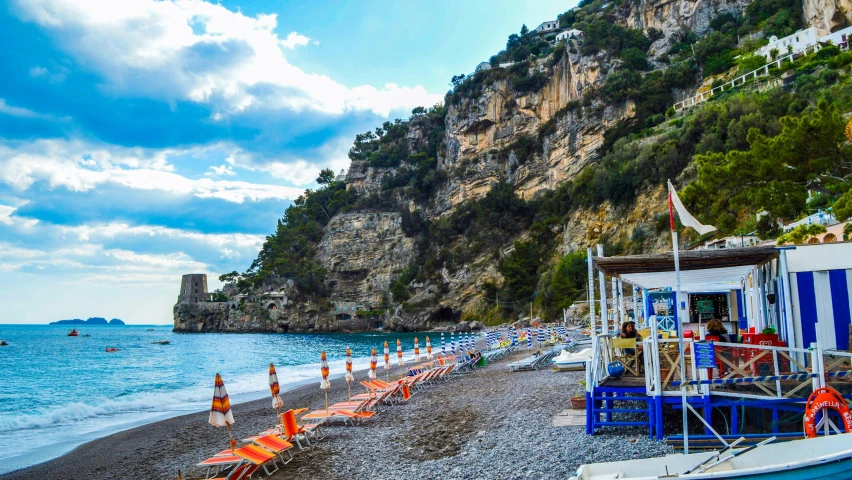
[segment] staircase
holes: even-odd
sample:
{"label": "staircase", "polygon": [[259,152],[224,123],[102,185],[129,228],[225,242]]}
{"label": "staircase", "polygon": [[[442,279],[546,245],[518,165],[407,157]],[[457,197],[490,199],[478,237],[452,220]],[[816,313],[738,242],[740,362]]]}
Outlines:
{"label": "staircase", "polygon": [[[645,387],[618,385],[601,385],[593,388],[590,397],[587,402],[587,433],[594,434],[597,429],[603,427],[647,427],[649,431],[649,437],[654,438],[654,426],[654,397],[646,396]],[[644,420],[637,420],[632,418],[625,419],[623,414],[630,414],[631,418],[637,414],[644,416]],[[641,408],[636,408],[635,403],[642,403]],[[635,405],[627,405],[627,401],[632,403]]]}

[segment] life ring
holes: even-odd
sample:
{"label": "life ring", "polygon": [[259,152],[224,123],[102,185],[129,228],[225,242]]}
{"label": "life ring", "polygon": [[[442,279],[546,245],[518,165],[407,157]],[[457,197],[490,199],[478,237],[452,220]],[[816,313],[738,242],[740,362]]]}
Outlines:
{"label": "life ring", "polygon": [[845,433],[852,433],[852,414],[848,405],[839,392],[832,388],[826,387],[817,389],[809,396],[805,407],[804,422],[804,431],[806,438],[813,438],[817,436],[816,421],[816,417],[819,412],[825,409],[833,410],[839,414],[843,421]]}

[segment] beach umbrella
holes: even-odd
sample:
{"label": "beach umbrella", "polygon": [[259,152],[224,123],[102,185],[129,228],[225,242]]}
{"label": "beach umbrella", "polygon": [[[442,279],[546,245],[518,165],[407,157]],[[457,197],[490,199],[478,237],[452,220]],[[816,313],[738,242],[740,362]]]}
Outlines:
{"label": "beach umbrella", "polygon": [[428,360],[430,361],[433,360],[432,348],[431,346],[429,337],[427,335],[426,340],[427,361]]}
{"label": "beach umbrella", "polygon": [[270,362],[269,371],[269,384],[272,397],[272,405],[276,412],[277,413],[280,408],[283,407],[283,402],[280,396],[280,388],[278,380],[276,371],[274,365]]}
{"label": "beach umbrella", "polygon": [[321,351],[321,372],[322,378],[320,388],[325,391],[326,403],[326,409],[328,413],[328,390],[331,386],[329,380],[328,381],[329,369],[325,351]]}
{"label": "beach umbrella", "polygon": [[446,347],[445,343],[444,334],[445,333],[441,332],[441,348],[442,356],[446,356]]}
{"label": "beach umbrella", "polygon": [[398,338],[397,340],[397,348],[398,366],[402,367],[403,365],[403,354],[401,342]]}
{"label": "beach umbrella", "polygon": [[385,341],[384,344],[384,368],[386,372],[386,381],[388,377],[388,372],[390,368],[389,351],[389,346],[387,341]]}
{"label": "beach umbrella", "polygon": [[416,336],[414,339],[414,352],[415,360],[416,362],[420,362],[420,354],[418,338]]}
{"label": "beach umbrella", "polygon": [[455,337],[453,332],[451,332],[450,339],[451,352],[454,357],[456,354],[456,348],[455,341]]}
{"label": "beach umbrella", "polygon": [[528,328],[526,331],[526,335],[528,351],[532,346],[532,337],[530,329]]}
{"label": "beach umbrella", "polygon": [[370,369],[368,372],[368,376],[370,380],[376,380],[377,355],[376,348],[372,348],[372,351],[370,365]]}
{"label": "beach umbrella", "polygon": [[537,332],[537,340],[539,344],[543,343],[546,339],[545,332],[543,326],[539,326]]}
{"label": "beach umbrella", "polygon": [[236,442],[233,438],[231,426],[234,422],[234,419],[227,393],[221,376],[217,373],[215,379],[214,395],[208,422],[212,425],[218,427],[227,426],[229,434],[231,449],[235,449]]}
{"label": "beach umbrella", "polygon": [[511,331],[510,329],[509,335],[511,338],[511,343],[512,347],[517,347],[518,345],[518,339],[516,330],[513,327]]}
{"label": "beach umbrella", "polygon": [[352,373],[352,366],[351,349],[347,346],[346,353],[346,371],[345,378],[347,382],[348,386],[348,400],[352,401],[351,400],[351,382],[354,381],[354,377]]}

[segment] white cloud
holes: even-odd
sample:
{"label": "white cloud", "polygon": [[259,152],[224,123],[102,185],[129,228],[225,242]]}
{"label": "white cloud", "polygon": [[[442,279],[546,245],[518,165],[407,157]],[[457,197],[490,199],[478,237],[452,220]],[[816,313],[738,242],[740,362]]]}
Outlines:
{"label": "white cloud", "polygon": [[96,71],[107,79],[103,87],[117,94],[144,95],[165,100],[186,100],[210,104],[218,114],[233,114],[250,109],[284,109],[298,112],[311,111],[334,114],[355,110],[371,111],[382,116],[388,116],[391,110],[438,103],[442,95],[431,95],[421,86],[403,87],[390,83],[380,89],[367,85],[349,88],[324,75],[311,74],[289,63],[283,51],[310,44],[310,39],[293,31],[283,40],[275,32],[278,18],[274,15],[247,16],[219,5],[199,0],[123,0],[18,0],[17,5],[21,17],[36,23],[60,36],[60,47],[69,50],[82,65]]}
{"label": "white cloud", "polygon": [[0,114],[5,114],[17,117],[32,118],[36,118],[41,116],[41,115],[31,110],[25,108],[17,107],[12,106],[7,104],[3,98],[0,98]]}
{"label": "white cloud", "polygon": [[[290,32],[286,39],[279,42],[282,46],[289,49],[293,49],[299,46],[307,46],[311,39],[296,32]],[[318,42],[314,42],[315,46]]]}
{"label": "white cloud", "polygon": [[236,175],[236,173],[231,166],[227,165],[220,165],[218,166],[213,166],[209,167],[209,171],[205,173],[205,176],[232,176]]}
{"label": "white cloud", "polygon": [[108,183],[135,190],[152,191],[203,198],[214,198],[236,203],[274,199],[295,199],[304,192],[299,188],[232,180],[215,180],[211,178],[192,179],[173,172],[174,167],[168,163],[169,156],[187,153],[179,150],[161,150],[151,151],[139,148],[124,148],[112,146],[92,145],[76,141],[54,140],[40,140],[18,145],[13,148],[0,144],[0,180],[18,191],[28,190],[35,182],[45,182],[50,189],[63,188],[77,192],[86,192]]}
{"label": "white cloud", "polygon": [[39,221],[35,219],[26,218],[15,215],[15,213],[19,207],[15,207],[7,205],[0,204],[0,223],[8,227],[18,227],[29,228],[37,225]]}

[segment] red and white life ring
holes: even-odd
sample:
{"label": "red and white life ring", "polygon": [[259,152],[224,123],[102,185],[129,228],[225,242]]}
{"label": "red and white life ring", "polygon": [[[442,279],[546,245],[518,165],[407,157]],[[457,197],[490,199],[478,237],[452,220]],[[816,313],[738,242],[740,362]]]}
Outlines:
{"label": "red and white life ring", "polygon": [[815,390],[809,397],[806,403],[804,418],[804,433],[807,438],[813,438],[817,436],[816,421],[816,417],[819,412],[825,409],[835,410],[842,417],[845,433],[852,433],[852,414],[849,407],[841,394],[831,387],[823,387]]}

